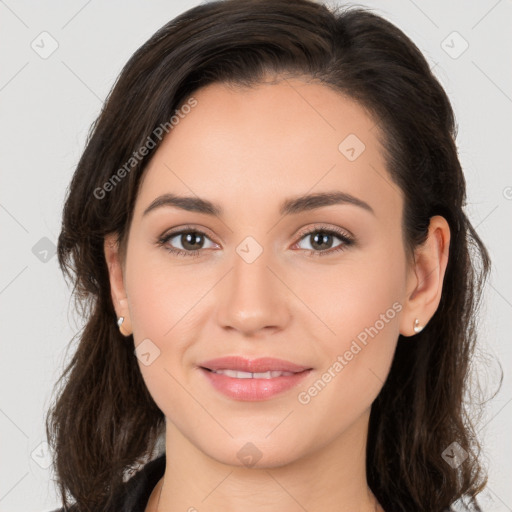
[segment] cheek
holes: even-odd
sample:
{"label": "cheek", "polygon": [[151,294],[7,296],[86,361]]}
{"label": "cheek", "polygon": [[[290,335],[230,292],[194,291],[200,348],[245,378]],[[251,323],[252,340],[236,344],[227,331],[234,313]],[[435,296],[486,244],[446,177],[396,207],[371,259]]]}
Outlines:
{"label": "cheek", "polygon": [[[342,373],[353,382],[358,382],[362,385],[365,381],[376,380],[378,384],[382,384],[386,377],[394,354],[399,333],[399,321],[402,308],[403,290],[405,281],[404,260],[398,250],[395,254],[383,245],[379,248],[376,244],[374,251],[361,251],[353,254],[337,267],[314,279],[316,293],[309,292],[307,301],[313,311],[318,312],[323,324],[319,327],[325,333],[317,338],[327,356],[328,366],[334,364],[338,357],[342,355],[344,368]],[[317,293],[321,288],[324,293]]]}
{"label": "cheek", "polygon": [[386,245],[376,245],[371,250],[366,248],[346,255],[336,266],[319,267],[312,272],[302,272],[302,277],[296,279],[298,292],[306,304],[336,335],[344,338],[356,335],[358,331],[372,325],[396,303],[402,301],[405,282],[404,259],[399,251],[394,255]]}
{"label": "cheek", "polygon": [[[327,290],[323,299],[310,295],[311,310],[323,312],[321,319],[329,329],[319,325],[322,333],[314,341],[322,349],[324,364],[317,373],[316,379],[309,388],[301,388],[298,398],[305,411],[314,411],[319,423],[327,426],[324,435],[333,435],[346,428],[371,405],[380,392],[389,373],[399,333],[399,317],[402,310],[400,288],[397,277],[402,275],[399,262],[387,262],[380,264],[351,265],[349,273],[333,272],[325,283]],[[318,323],[318,318],[311,321]]]}
{"label": "cheek", "polygon": [[182,335],[187,329],[194,316],[194,304],[198,301],[193,289],[181,282],[178,271],[171,274],[165,272],[161,265],[153,265],[150,261],[133,257],[132,261],[134,270],[131,274],[130,285],[130,313],[132,321],[134,343],[140,371],[148,391],[159,408],[166,416],[175,420],[174,416],[190,399],[184,391],[184,370],[181,366],[186,347],[187,337]]}
{"label": "cheek", "polygon": [[196,271],[192,272],[190,267],[173,264],[165,249],[146,249],[134,246],[130,260],[127,264],[127,284],[134,337],[136,341],[149,337],[159,346],[167,343],[173,336],[175,332],[191,321],[194,316],[195,306],[213,283],[207,284],[212,280],[205,271],[204,280]]}
{"label": "cheek", "polygon": [[186,356],[190,343],[190,332],[197,330],[196,326],[200,320],[199,315],[203,314],[201,298],[215,284],[215,280],[207,269],[202,276],[190,266],[180,266],[167,261],[165,250],[148,250],[142,246],[133,245],[127,264],[127,286],[135,349],[148,356],[139,356],[138,362],[140,370],[148,390],[158,406],[169,417],[173,417],[173,411],[180,410],[180,406],[190,401],[181,384],[185,384],[187,379],[187,369],[182,366],[191,362]]}

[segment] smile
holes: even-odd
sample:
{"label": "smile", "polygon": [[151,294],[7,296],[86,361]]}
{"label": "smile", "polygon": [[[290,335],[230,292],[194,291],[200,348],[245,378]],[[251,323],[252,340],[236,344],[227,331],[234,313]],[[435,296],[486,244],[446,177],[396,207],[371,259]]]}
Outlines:
{"label": "smile", "polygon": [[289,376],[294,375],[294,372],[275,371],[271,371],[255,373],[226,369],[221,370],[210,370],[213,372],[219,374],[225,375],[229,377],[240,379],[270,379],[283,376]]}
{"label": "smile", "polygon": [[283,395],[288,391],[297,386],[312,372],[312,368],[298,372],[272,371],[254,373],[227,369],[217,370],[207,369],[201,366],[200,371],[205,376],[208,383],[217,392],[231,399],[241,401],[259,401],[268,400],[279,395]]}

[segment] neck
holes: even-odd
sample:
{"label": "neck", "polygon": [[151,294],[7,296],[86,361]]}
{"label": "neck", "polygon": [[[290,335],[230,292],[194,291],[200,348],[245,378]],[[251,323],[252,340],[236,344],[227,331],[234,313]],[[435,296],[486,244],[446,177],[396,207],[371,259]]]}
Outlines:
{"label": "neck", "polygon": [[325,512],[373,512],[382,510],[366,482],[365,458],[369,412],[330,444],[315,452],[286,464],[274,464],[263,467],[248,467],[225,464],[207,455],[188,440],[171,422],[167,420],[166,439],[166,468],[164,476],[155,487],[145,512],[171,512],[177,510],[207,510],[211,512],[233,512],[241,510],[245,512],[290,512],[300,510],[321,510]]}

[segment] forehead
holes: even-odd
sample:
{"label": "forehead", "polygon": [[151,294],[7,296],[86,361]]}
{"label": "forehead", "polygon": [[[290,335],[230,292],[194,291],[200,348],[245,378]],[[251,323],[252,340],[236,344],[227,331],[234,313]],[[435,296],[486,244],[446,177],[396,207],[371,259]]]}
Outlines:
{"label": "forehead", "polygon": [[198,90],[192,95],[198,104],[182,115],[161,144],[145,172],[136,207],[139,214],[158,195],[166,192],[203,197],[220,204],[228,203],[234,207],[263,203],[269,209],[275,196],[276,211],[282,197],[295,196],[318,191],[341,190],[354,195],[370,203],[377,212],[401,207],[401,193],[386,171],[382,148],[378,140],[379,128],[375,122],[359,104],[322,84],[305,82],[298,79],[285,79],[275,83],[263,83],[250,88],[233,87],[222,83],[214,83]]}

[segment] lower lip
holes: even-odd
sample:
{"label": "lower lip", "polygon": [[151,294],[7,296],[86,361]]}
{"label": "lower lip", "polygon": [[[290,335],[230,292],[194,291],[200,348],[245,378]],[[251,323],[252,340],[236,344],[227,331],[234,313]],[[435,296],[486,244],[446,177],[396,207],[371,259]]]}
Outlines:
{"label": "lower lip", "polygon": [[259,401],[269,399],[294,387],[300,383],[312,370],[307,370],[287,376],[282,376],[268,379],[258,378],[243,379],[230,377],[223,374],[220,374],[201,368],[200,369],[206,376],[215,389],[232,399],[247,401]]}

